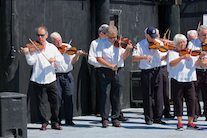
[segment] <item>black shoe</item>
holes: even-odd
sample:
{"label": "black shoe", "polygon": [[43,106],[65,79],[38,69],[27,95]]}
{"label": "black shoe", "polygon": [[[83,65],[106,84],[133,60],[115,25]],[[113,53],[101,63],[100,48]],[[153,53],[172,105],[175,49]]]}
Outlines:
{"label": "black shoe", "polygon": [[128,121],[130,119],[123,117],[119,117],[118,120],[121,121]]}
{"label": "black shoe", "polygon": [[64,124],[69,125],[76,125],[72,122],[74,121],[66,121],[66,123]]}
{"label": "black shoe", "polygon": [[161,124],[165,124],[167,123],[161,120],[154,120],[153,123]]}
{"label": "black shoe", "polygon": [[166,114],[168,115],[164,115],[164,118],[173,118],[175,117],[170,114]]}
{"label": "black shoe", "polygon": [[147,121],[146,122],[147,125],[152,125],[154,123],[150,120],[149,120]]}

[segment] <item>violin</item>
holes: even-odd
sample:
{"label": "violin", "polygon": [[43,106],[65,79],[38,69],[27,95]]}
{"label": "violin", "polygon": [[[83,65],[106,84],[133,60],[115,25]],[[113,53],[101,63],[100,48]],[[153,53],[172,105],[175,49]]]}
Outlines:
{"label": "violin", "polygon": [[[114,46],[118,48],[119,48],[120,44],[122,48],[126,49],[127,45],[130,44],[131,44],[131,40],[128,40],[128,38],[125,38],[118,36],[118,39],[115,41]],[[134,45],[133,48],[137,49]]]}
{"label": "violin", "polygon": [[190,54],[191,50],[191,49],[186,48],[184,49],[179,51],[179,53],[182,57],[182,55]]}
{"label": "violin", "polygon": [[167,39],[159,39],[163,42],[164,46],[168,47],[169,50],[172,50],[176,48],[174,45],[173,41],[171,41]]}
{"label": "violin", "polygon": [[207,41],[205,42],[203,42],[201,46],[203,51],[207,51]]}
{"label": "violin", "polygon": [[[61,47],[58,47],[58,49],[62,55],[63,54],[65,53],[71,55],[76,54],[77,50],[75,47],[73,47],[69,48],[68,50],[66,45],[62,45]],[[82,54],[87,55],[89,54],[84,52],[84,53]]]}
{"label": "violin", "polygon": [[165,45],[161,46],[163,45],[159,45],[161,44],[155,40],[154,42],[149,42],[149,49],[157,49],[161,52],[168,52],[166,51],[171,50],[173,49],[169,49],[169,47]]}
{"label": "violin", "polygon": [[44,49],[44,46],[39,43],[36,41],[31,41],[34,43],[30,43],[26,44],[26,47],[30,50],[28,51],[33,52],[37,50],[40,51]]}
{"label": "violin", "polygon": [[199,50],[193,50],[186,48],[185,49],[180,51],[179,53],[181,56],[186,54],[190,54],[192,56],[196,56],[200,55],[201,51]]}

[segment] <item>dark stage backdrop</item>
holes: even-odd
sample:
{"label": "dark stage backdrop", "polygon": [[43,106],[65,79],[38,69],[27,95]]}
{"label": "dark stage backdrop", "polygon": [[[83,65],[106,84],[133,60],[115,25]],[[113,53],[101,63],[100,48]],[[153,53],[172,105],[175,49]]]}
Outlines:
{"label": "dark stage backdrop", "polygon": [[[9,91],[27,94],[28,116],[28,122],[34,122],[38,121],[36,110],[35,93],[35,89],[29,80],[32,72],[32,67],[27,64],[24,55],[16,52],[15,57],[11,57],[12,45],[17,52],[21,46],[25,46],[29,42],[28,37],[36,41],[36,35],[34,29],[39,26],[43,25],[48,28],[49,34],[55,31],[59,32],[62,36],[64,42],[68,42],[72,39],[71,45],[88,52],[91,41],[97,37],[97,30],[100,24],[109,22],[118,26],[119,34],[131,40],[133,45],[145,38],[144,29],[148,26],[161,27],[163,22],[165,23],[167,19],[165,14],[158,14],[162,10],[166,11],[170,14],[173,8],[176,8],[176,12],[180,11],[180,15],[175,17],[180,17],[180,23],[177,28],[173,26],[175,31],[181,29],[180,33],[185,33],[189,29],[196,29],[198,21],[202,19],[201,14],[205,12],[206,2],[204,1],[187,1],[183,0],[183,4],[178,7],[166,7],[170,5],[162,5],[165,7],[157,7],[160,5],[153,0],[152,1],[146,0],[96,0],[1,0],[0,11],[1,14],[0,19],[0,32],[1,30],[0,39],[0,92],[9,92]],[[74,107],[74,116],[90,114],[94,113],[95,107],[95,94],[94,71],[93,67],[87,63],[87,56],[82,55],[78,61],[74,65],[74,69],[72,73],[74,77],[75,84]],[[133,63],[131,59],[132,52],[125,62],[125,83],[121,100],[122,109],[130,107],[131,98],[130,97],[130,70],[138,70],[137,64]],[[50,117],[50,110],[48,102],[46,105],[48,117]],[[165,32],[167,27],[162,28],[161,32]],[[46,39],[50,42],[50,38]]]}

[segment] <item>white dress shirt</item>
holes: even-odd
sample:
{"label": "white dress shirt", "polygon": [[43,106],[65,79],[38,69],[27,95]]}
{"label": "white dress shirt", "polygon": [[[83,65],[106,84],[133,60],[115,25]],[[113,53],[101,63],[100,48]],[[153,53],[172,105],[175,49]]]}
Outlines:
{"label": "white dress shirt", "polygon": [[157,49],[149,49],[149,44],[147,40],[147,38],[145,38],[145,39],[136,44],[137,49],[134,49],[132,56],[146,56],[148,55],[153,56],[153,60],[152,61],[148,61],[150,60],[144,59],[140,60],[139,68],[140,67],[142,69],[150,69],[152,68],[161,66],[161,58],[163,54],[164,53],[162,53]]}
{"label": "white dress shirt", "polygon": [[96,38],[98,39],[92,41],[90,45],[89,53],[88,58],[88,63],[92,65],[97,68],[97,67],[101,67],[101,66],[98,62],[96,58],[96,49],[100,40],[100,38]]}
{"label": "white dress shirt", "polygon": [[[63,54],[63,55],[65,63],[67,64],[66,69],[65,66],[62,65],[57,67],[56,72],[57,73],[66,73],[72,71],[73,67],[72,62],[71,64],[72,59],[76,56],[74,55],[76,54],[70,55],[66,53]],[[68,44],[64,43],[61,44],[64,45],[68,47],[69,48],[73,47],[72,46]]]}
{"label": "white dress shirt", "polygon": [[196,81],[197,79],[195,67],[195,63],[197,59],[196,57],[190,56],[192,57],[188,60],[187,58],[181,60],[176,66],[172,67],[170,67],[169,63],[174,60],[180,57],[179,52],[177,52],[173,50],[171,50],[168,55],[167,62],[167,67],[169,74],[169,78],[173,78],[179,82],[187,82]]}
{"label": "white dress shirt", "polygon": [[[26,55],[26,59],[28,64],[33,66],[33,70],[32,75],[30,79],[32,81],[41,84],[48,84],[54,82],[56,79],[55,69],[52,64],[49,63],[48,59],[51,58],[55,58],[56,60],[56,64],[58,64],[58,66],[65,63],[63,57],[56,47],[53,44],[46,42],[46,48],[40,52],[39,51],[29,52],[31,54]],[[46,58],[44,57],[45,55],[46,57]]]}
{"label": "white dress shirt", "polygon": [[[114,46],[115,45],[111,43],[108,39],[109,38],[104,38],[106,39],[101,39],[98,44],[96,51],[96,57],[101,57],[107,62],[114,65],[117,65],[117,67],[124,67],[124,61],[121,57],[121,56],[125,51],[126,50],[122,48],[118,48]],[[103,65],[100,66],[102,67],[104,67],[109,68]]]}

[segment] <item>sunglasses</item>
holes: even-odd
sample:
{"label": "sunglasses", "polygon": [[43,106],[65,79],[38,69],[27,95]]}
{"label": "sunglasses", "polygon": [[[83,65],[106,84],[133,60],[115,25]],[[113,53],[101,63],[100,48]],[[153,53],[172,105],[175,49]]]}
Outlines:
{"label": "sunglasses", "polygon": [[42,36],[42,37],[46,35],[47,34],[37,34],[37,36]]}

